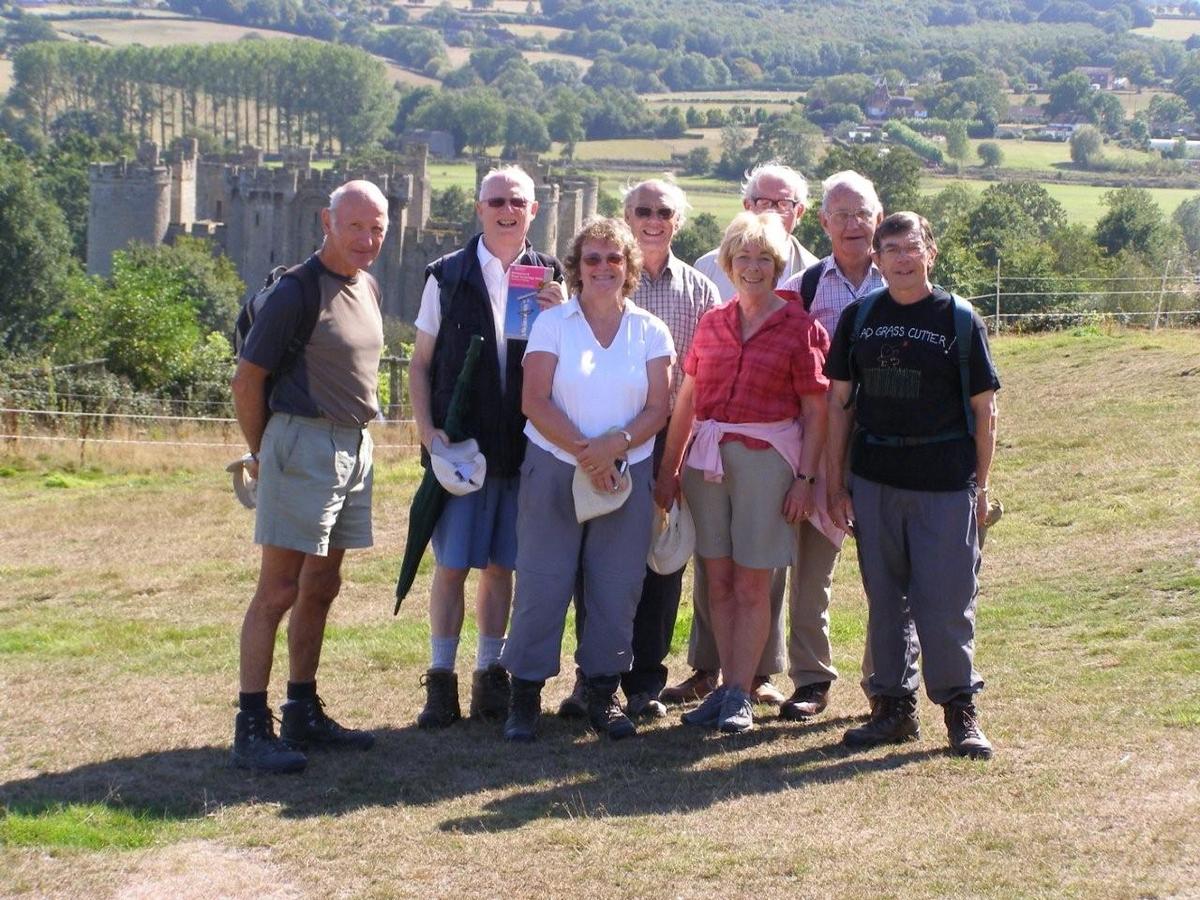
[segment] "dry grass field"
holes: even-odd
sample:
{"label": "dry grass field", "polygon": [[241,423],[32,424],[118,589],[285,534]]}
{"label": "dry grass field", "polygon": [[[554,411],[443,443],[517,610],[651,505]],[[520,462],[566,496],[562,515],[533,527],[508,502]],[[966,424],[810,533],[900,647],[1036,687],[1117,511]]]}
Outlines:
{"label": "dry grass field", "polygon": [[13,65],[10,59],[5,58],[0,60],[0,100],[2,100],[12,86],[13,82]]}
{"label": "dry grass field", "polygon": [[1132,33],[1140,35],[1175,41],[1183,42],[1193,35],[1200,33],[1200,19],[1171,19],[1159,18],[1148,28],[1134,29]]}
{"label": "dry grass field", "polygon": [[[237,449],[9,442],[0,465],[0,895],[20,897],[738,897],[1195,897],[1200,895],[1200,482],[1200,332],[1115,331],[1100,325],[1062,334],[998,338],[994,345],[1003,384],[995,486],[1008,511],[987,542],[979,610],[978,664],[989,684],[980,706],[998,754],[989,765],[949,758],[938,710],[922,700],[922,741],[858,754],[841,748],[840,733],[866,709],[856,684],[865,610],[850,545],[837,571],[832,629],[839,680],[828,713],[807,726],[763,718],[748,736],[720,738],[681,727],[674,716],[619,744],[601,742],[578,726],[546,718],[538,743],[517,748],[500,742],[497,727],[467,722],[433,735],[413,726],[427,653],[426,570],[398,618],[391,618],[393,582],[416,472],[410,447],[380,451],[375,550],[353,554],[326,644],[320,685],[332,711],[379,734],[368,755],[315,757],[302,777],[255,777],[225,768],[236,690],[236,630],[254,579],[250,515],[235,504],[221,466]],[[544,694],[549,708],[570,688],[562,676]],[[404,440],[389,427],[377,433],[385,449]],[[459,666],[465,673],[474,639],[468,629]],[[281,643],[273,699],[280,696]]]}

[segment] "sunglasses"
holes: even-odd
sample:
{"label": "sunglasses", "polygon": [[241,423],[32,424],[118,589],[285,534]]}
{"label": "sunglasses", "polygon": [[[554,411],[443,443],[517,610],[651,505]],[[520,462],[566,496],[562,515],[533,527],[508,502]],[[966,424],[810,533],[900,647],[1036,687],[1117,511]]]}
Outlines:
{"label": "sunglasses", "polygon": [[512,198],[491,198],[483,201],[489,207],[495,209],[503,208],[506,204],[515,209],[523,209],[527,207],[529,202],[526,198],[514,197]]}
{"label": "sunglasses", "polygon": [[606,255],[596,254],[589,254],[582,256],[581,260],[584,265],[591,267],[597,266],[604,262],[614,266],[625,264],[625,259],[624,255],[617,253],[611,253]]}
{"label": "sunglasses", "polygon": [[644,206],[636,206],[633,211],[635,216],[640,219],[647,219],[656,215],[660,220],[669,221],[674,217],[675,213],[673,209],[662,207],[656,209]]}

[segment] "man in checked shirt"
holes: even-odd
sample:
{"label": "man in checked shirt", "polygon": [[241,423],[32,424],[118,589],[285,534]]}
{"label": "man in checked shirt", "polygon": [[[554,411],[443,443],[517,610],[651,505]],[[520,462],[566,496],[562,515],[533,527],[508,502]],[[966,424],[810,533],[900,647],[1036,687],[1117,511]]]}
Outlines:
{"label": "man in checked shirt", "polygon": [[[629,187],[624,196],[624,216],[643,255],[643,272],[631,301],[665,321],[674,341],[678,362],[687,354],[701,316],[722,303],[717,288],[710,279],[672,254],[671,241],[684,223],[688,206],[684,191],[669,180],[651,179]],[[667,670],[663,663],[670,649],[685,568],[664,576],[647,569],[634,624],[632,670],[622,675],[622,688],[627,698],[627,715],[632,719],[662,717],[667,712],[658,695],[666,684]],[[560,708],[560,715],[583,715],[586,708],[582,682],[577,673],[575,689]],[[684,375],[679,363],[671,369],[671,407]],[[655,440],[654,469],[656,475],[666,433],[666,425]],[[578,628],[585,613],[585,603],[578,602],[576,615]]]}

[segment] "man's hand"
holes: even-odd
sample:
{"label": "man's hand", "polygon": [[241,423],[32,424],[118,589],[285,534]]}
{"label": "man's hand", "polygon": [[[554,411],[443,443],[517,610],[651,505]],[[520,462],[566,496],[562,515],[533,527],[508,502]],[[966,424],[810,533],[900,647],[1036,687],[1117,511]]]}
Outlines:
{"label": "man's hand", "polygon": [[654,498],[657,505],[664,511],[669,511],[673,504],[678,500],[680,493],[680,479],[677,473],[670,473],[666,467],[661,467],[656,479],[654,489]]}
{"label": "man's hand", "polygon": [[451,442],[444,430],[430,427],[426,429],[419,429],[419,438],[420,442],[426,451],[432,452],[432,441],[435,437],[441,440],[443,444],[449,445]]}
{"label": "man's hand", "polygon": [[976,506],[976,516],[978,528],[983,529],[986,527],[986,521],[989,509],[988,489],[985,487],[977,489]]}
{"label": "man's hand", "polygon": [[814,496],[814,486],[803,477],[795,480],[792,486],[785,495],[782,512],[786,521],[790,524],[796,524],[806,519],[813,513],[815,505]]}
{"label": "man's hand", "polygon": [[245,461],[244,466],[248,474],[252,479],[257,480],[259,476],[260,463],[256,458],[251,458]]}
{"label": "man's hand", "polygon": [[840,487],[830,493],[829,504],[831,516],[836,526],[845,533],[853,535],[855,521],[852,498],[850,494],[844,487]]}
{"label": "man's hand", "polygon": [[536,298],[540,308],[544,310],[564,303],[568,300],[565,284],[551,280],[541,286],[537,293]]}

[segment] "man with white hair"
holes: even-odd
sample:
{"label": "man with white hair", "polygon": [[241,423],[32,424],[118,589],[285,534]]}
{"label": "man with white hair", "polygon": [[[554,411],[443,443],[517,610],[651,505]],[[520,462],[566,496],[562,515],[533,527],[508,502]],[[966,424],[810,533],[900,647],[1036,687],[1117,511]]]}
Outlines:
{"label": "man with white hair", "polygon": [[[231,385],[237,419],[251,451],[250,474],[258,479],[255,540],[263,548],[257,588],[245,616],[241,634],[239,706],[231,764],[260,772],[297,772],[305,769],[307,749],[370,749],[375,739],[370,732],[345,728],[327,715],[316,689],[316,676],[327,616],[341,585],[340,568],[346,548],[371,547],[372,443],[366,424],[378,416],[377,375],[383,337],[379,286],[366,270],[378,256],[388,229],[388,202],[380,190],[368,181],[349,181],[331,194],[329,207],[320,211],[325,240],[318,252],[283,276],[258,312],[247,335]],[[278,625],[288,611],[289,676],[279,739],[275,737],[267,691]]]}
{"label": "man with white hair", "polygon": [[483,229],[461,248],[430,263],[416,321],[417,334],[410,369],[410,395],[425,464],[435,439],[450,443],[443,429],[452,393],[473,335],[483,336],[483,346],[466,407],[465,437],[475,438],[488,466],[482,487],[474,492],[449,498],[431,540],[436,563],[430,595],[431,667],[422,679],[427,700],[416,721],[421,728],[444,728],[461,718],[455,664],[465,612],[465,583],[471,568],[480,570],[475,604],[478,639],[469,710],[473,717],[501,721],[508,713],[510,680],[500,661],[511,602],[515,562],[518,482],[526,442],[521,408],[523,340],[505,340],[504,326],[511,267],[515,264],[549,267],[553,276],[536,294],[541,308],[566,301],[558,259],[533,249],[526,237],[538,210],[532,178],[516,165],[489,171],[481,181],[476,210]]}
{"label": "man with white hair", "polygon": [[[792,232],[805,210],[808,187],[806,179],[792,168],[775,162],[766,162],[747,172],[743,188],[742,206],[750,212],[778,214],[788,235],[788,251],[783,272],[778,279],[780,284],[818,261],[816,257],[799,243]],[[694,611],[688,658],[694,673],[679,684],[662,691],[660,699],[670,703],[681,703],[703,698],[716,687],[718,670],[717,648],[708,621],[707,584],[702,567],[696,567],[693,599]],[[753,700],[778,706],[785,698],[770,682],[770,675],[783,669],[784,661],[782,639],[773,633],[773,639],[769,641],[754,685]],[[717,287],[722,301],[730,301],[736,290],[719,265],[717,248],[695,260],[695,268],[710,278]],[[771,595],[773,621],[781,621],[787,570],[779,569],[772,580]]]}
{"label": "man with white hair", "polygon": [[[774,162],[757,165],[747,173],[742,192],[743,209],[759,213],[773,213],[779,216],[789,237],[789,252],[784,270],[779,279],[780,284],[817,261],[816,257],[799,243],[792,232],[806,209],[808,185],[804,176],[787,166]],[[695,268],[712,280],[719,290],[722,301],[728,301],[734,294],[733,285],[721,269],[718,260],[718,247],[695,260]]]}

